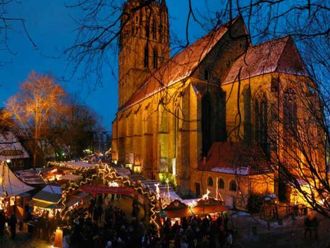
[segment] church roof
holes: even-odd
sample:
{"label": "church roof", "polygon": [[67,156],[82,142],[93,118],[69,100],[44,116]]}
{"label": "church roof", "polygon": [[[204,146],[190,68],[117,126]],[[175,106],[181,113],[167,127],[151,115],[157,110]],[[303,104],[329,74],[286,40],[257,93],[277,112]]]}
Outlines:
{"label": "church roof", "polygon": [[164,64],[148,78],[145,82],[132,96],[124,106],[124,108],[129,106],[159,91],[160,90],[188,77],[197,67],[200,63],[212,49],[223,36],[229,28],[230,25],[236,22],[240,18],[236,18],[231,22],[224,25],[212,31],[207,35],[203,37],[181,51],[168,61]]}
{"label": "church roof", "polygon": [[250,78],[256,76],[274,72],[280,72],[298,75],[308,76],[305,66],[291,37],[287,36],[287,37],[269,41],[256,46],[250,46],[247,51],[234,62],[224,82],[225,83],[229,83]]}
{"label": "church roof", "polygon": [[261,148],[255,145],[246,145],[242,143],[218,142],[212,143],[212,145],[208,154],[205,161],[201,161],[200,168],[201,170],[208,171],[223,173],[228,174],[247,175],[254,174],[258,174],[269,171],[269,163],[266,158]]}

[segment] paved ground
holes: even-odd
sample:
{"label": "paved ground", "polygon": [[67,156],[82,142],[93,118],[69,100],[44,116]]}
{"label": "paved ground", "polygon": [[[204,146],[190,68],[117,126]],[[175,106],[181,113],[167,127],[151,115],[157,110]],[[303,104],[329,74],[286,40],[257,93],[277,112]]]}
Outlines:
{"label": "paved ground", "polygon": [[[308,238],[304,239],[304,218],[300,217],[293,221],[289,219],[284,220],[283,225],[278,225],[278,223],[271,223],[270,230],[268,230],[267,223],[252,217],[237,217],[239,218],[234,218],[232,223],[234,230],[237,230],[235,246],[233,247],[252,248],[330,248],[330,220],[320,217],[317,218],[321,221],[318,230],[319,236],[318,240]],[[256,234],[252,232],[253,227],[256,227]]]}
{"label": "paved ground", "polygon": [[48,243],[42,240],[34,240],[26,233],[18,233],[16,238],[13,240],[6,236],[1,239],[0,240],[0,247],[3,248],[49,248],[53,247]]}

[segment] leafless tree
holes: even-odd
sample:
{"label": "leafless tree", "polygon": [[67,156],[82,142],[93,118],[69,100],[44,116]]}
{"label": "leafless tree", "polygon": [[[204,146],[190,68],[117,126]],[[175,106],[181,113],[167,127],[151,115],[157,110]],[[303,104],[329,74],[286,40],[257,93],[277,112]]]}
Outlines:
{"label": "leafless tree", "polygon": [[38,150],[43,150],[44,140],[43,138],[46,136],[50,129],[68,109],[64,101],[65,93],[61,86],[56,83],[53,78],[47,75],[42,75],[32,72],[27,79],[21,86],[20,91],[9,99],[6,105],[6,113],[14,119],[21,131],[23,131],[26,137],[30,137],[33,141],[32,151],[33,153],[33,165],[36,166]]}
{"label": "leafless tree", "polygon": [[[201,13],[194,7],[195,1],[187,0],[188,15],[186,21],[185,39],[183,47],[187,47],[190,42],[190,25],[193,21],[201,27],[209,30],[226,21],[234,19],[238,15],[242,16],[250,33],[251,40],[255,43],[287,35],[291,35],[297,43],[309,73],[314,84],[308,85],[300,92],[295,92],[295,98],[299,103],[300,108],[305,110],[305,116],[298,116],[294,123],[295,128],[291,129],[292,133],[274,132],[277,136],[269,135],[269,139],[277,145],[277,150],[272,152],[272,159],[277,162],[274,165],[274,171],[300,193],[314,209],[325,216],[329,217],[329,180],[326,166],[327,160],[326,155],[329,147],[330,113],[329,107],[330,99],[329,89],[330,84],[329,77],[330,46],[329,42],[330,28],[329,22],[330,6],[328,1],[316,0],[296,1],[274,0],[257,0],[243,1],[223,0],[219,2],[219,8],[210,10],[206,14]],[[117,40],[121,31],[120,21],[122,17],[121,7],[124,1],[86,0],[79,0],[69,7],[80,7],[85,14],[78,24],[78,34],[73,46],[68,49],[69,60],[76,63],[75,71],[80,66],[86,66],[85,73],[95,72],[100,73],[106,56],[116,54]],[[287,122],[285,118],[286,110],[277,116],[277,124],[272,127],[292,125],[292,121]],[[315,160],[315,150],[325,157]],[[279,105],[283,106],[288,99],[280,98]],[[152,4],[155,0],[147,0],[142,2],[146,5]],[[304,189],[306,183],[309,188],[314,189],[309,192]],[[296,164],[294,168],[288,169],[292,164]],[[241,120],[236,129],[240,130]],[[293,146],[288,146],[288,142],[292,142]],[[205,5],[209,6],[206,0]],[[277,151],[281,151],[280,155]]]}
{"label": "leafless tree", "polygon": [[[7,52],[13,53],[12,48],[11,50],[10,45],[8,42],[8,38],[12,30],[14,25],[19,25],[22,27],[24,34],[32,45],[33,47],[37,47],[28,30],[28,27],[26,26],[25,19],[21,17],[9,14],[8,11],[9,7],[19,5],[18,1],[12,0],[0,0],[0,51],[2,52],[6,51]],[[3,61],[0,62],[3,63]]]}

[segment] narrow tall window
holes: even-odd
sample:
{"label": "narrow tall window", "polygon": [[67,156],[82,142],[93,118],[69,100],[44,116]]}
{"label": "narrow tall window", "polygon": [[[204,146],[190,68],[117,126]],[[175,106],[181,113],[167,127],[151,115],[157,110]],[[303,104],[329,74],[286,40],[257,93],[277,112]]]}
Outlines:
{"label": "narrow tall window", "polygon": [[153,51],[153,68],[158,68],[158,53],[156,47]]}
{"label": "narrow tall window", "polygon": [[244,140],[248,145],[251,141],[252,132],[251,127],[251,91],[249,86],[248,88],[244,89],[243,91],[243,95],[244,113]]}
{"label": "narrow tall window", "polygon": [[212,187],[213,185],[213,181],[212,177],[208,177],[208,181],[207,182],[208,186]]}
{"label": "narrow tall window", "polygon": [[148,45],[146,45],[144,53],[144,67],[147,68],[148,68],[149,62],[149,52]]}
{"label": "narrow tall window", "polygon": [[212,136],[211,132],[212,124],[212,114],[211,101],[211,97],[209,92],[208,92],[203,96],[202,101],[202,121],[201,125],[202,131],[202,150],[203,156],[207,156],[207,154],[211,146],[212,142]]}
{"label": "narrow tall window", "polygon": [[160,24],[159,29],[159,41],[162,42],[163,40],[163,26],[164,25]]}
{"label": "narrow tall window", "polygon": [[284,126],[284,131],[289,135],[286,135],[286,140],[291,143],[291,138],[296,134],[297,130],[297,112],[296,95],[294,90],[292,89],[287,89],[284,94],[283,110],[284,114],[284,118],[283,122]]}
{"label": "narrow tall window", "polygon": [[263,150],[266,156],[269,157],[269,152],[270,152],[269,148],[268,139],[268,105],[266,96],[263,96],[261,101],[256,100],[255,103],[255,139],[256,143],[260,145],[260,146]]}
{"label": "narrow tall window", "polygon": [[149,31],[150,33],[149,28],[149,24],[147,21],[145,28],[145,32],[147,40],[149,37]]}
{"label": "narrow tall window", "polygon": [[157,36],[157,26],[155,18],[153,18],[152,27],[152,35],[154,40],[156,40]]}
{"label": "narrow tall window", "polygon": [[224,189],[225,187],[225,185],[224,180],[220,178],[219,180],[218,178],[218,188],[220,189]]}
{"label": "narrow tall window", "polygon": [[268,140],[268,117],[268,113],[267,108],[268,104],[267,103],[267,99],[264,97],[261,103],[260,108],[260,143],[263,150],[267,156],[268,157],[269,157]]}
{"label": "narrow tall window", "polygon": [[236,192],[237,190],[237,185],[235,181],[233,180],[231,180],[229,186],[229,190],[232,191]]}

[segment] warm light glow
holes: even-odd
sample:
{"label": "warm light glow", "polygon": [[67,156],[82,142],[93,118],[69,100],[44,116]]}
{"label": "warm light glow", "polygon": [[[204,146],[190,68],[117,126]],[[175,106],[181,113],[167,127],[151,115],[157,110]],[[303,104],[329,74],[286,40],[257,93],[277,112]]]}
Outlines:
{"label": "warm light glow", "polygon": [[7,163],[11,163],[11,160],[9,159],[6,160]]}
{"label": "warm light glow", "polygon": [[173,158],[172,161],[172,172],[173,176],[176,176],[176,158]]}
{"label": "warm light glow", "polygon": [[55,232],[54,245],[54,247],[61,248],[63,248],[63,231],[58,227]]}
{"label": "warm light glow", "polygon": [[108,183],[109,188],[110,187],[119,187],[119,184],[117,182],[111,181]]}
{"label": "warm light glow", "polygon": [[202,195],[201,199],[202,198],[204,200],[208,200],[210,192],[210,191],[208,188],[206,194]]}
{"label": "warm light glow", "polygon": [[197,205],[197,201],[194,200],[190,202],[189,201],[188,205],[191,209],[192,208],[196,206]]}
{"label": "warm light glow", "polygon": [[133,168],[134,173],[141,173],[142,170],[141,166],[138,166],[136,164]]}
{"label": "warm light glow", "polygon": [[156,188],[156,197],[158,201],[160,197],[160,194],[159,183],[155,184],[154,184]]}
{"label": "warm light glow", "polygon": [[130,169],[131,171],[133,168],[132,169],[133,165],[131,164],[125,164],[125,167]]}

